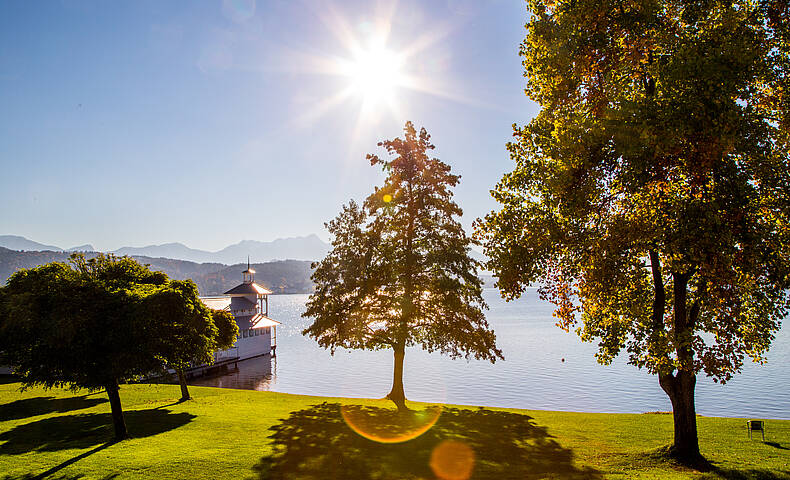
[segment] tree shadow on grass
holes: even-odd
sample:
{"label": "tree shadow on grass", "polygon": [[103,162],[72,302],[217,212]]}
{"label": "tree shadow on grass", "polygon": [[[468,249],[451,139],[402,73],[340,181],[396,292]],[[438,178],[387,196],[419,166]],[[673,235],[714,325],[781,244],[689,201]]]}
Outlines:
{"label": "tree shadow on grass", "polygon": [[[58,416],[44,419],[20,425],[0,435],[0,455],[13,455],[27,453],[33,451],[55,451],[67,449],[83,449],[110,442],[114,435],[111,413],[102,414],[82,414]],[[167,410],[150,409],[144,410],[129,411],[124,414],[129,434],[134,438],[153,436],[183,426],[191,421],[197,416],[187,413],[172,413]]]}
{"label": "tree shadow on grass", "polygon": [[89,398],[83,396],[64,398],[57,398],[51,396],[47,397],[36,397],[18,400],[6,404],[0,405],[0,421],[16,420],[51,413],[63,413],[75,410],[90,408],[99,404],[108,402],[107,398]]}
{"label": "tree shadow on grass", "polygon": [[700,477],[700,480],[786,480],[790,480],[790,470],[782,470],[752,469],[725,469],[713,467],[712,471]]}
{"label": "tree shadow on grass", "polygon": [[[0,478],[0,480],[37,480],[45,478],[48,480],[77,480],[86,477],[82,474],[67,475],[51,476],[44,476],[44,474],[34,475],[36,474],[25,474],[23,475],[15,476],[7,475]],[[118,473],[109,475],[100,478],[100,480],[111,480],[117,477],[119,474]]]}
{"label": "tree shadow on grass", "polygon": [[15,383],[19,382],[19,378],[15,376],[11,375],[0,375],[0,385]]}
{"label": "tree shadow on grass", "polygon": [[700,474],[698,480],[790,480],[790,470],[755,468],[744,468],[738,469],[721,467],[718,461],[705,459],[699,464],[693,467],[680,463],[673,457],[667,454],[670,446],[665,446],[645,454],[634,454],[624,455],[621,460],[620,465],[624,467],[632,466],[658,468]]}
{"label": "tree shadow on grass", "polygon": [[[396,479],[436,478],[430,466],[432,452],[443,440],[451,440],[470,447],[474,454],[473,478],[519,479],[555,478],[570,479],[602,479],[602,474],[588,467],[574,466],[573,452],[557,443],[544,427],[536,425],[528,415],[482,409],[476,410],[445,408],[434,426],[417,438],[400,443],[379,443],[363,437],[356,433],[344,422],[340,404],[323,403],[291,414],[289,418],[272,427],[270,436],[274,452],[271,456],[263,457],[253,469],[258,479],[338,479],[355,478]],[[343,406],[344,412],[373,419],[380,431],[390,427],[397,432],[400,427],[392,410],[365,406]]]}

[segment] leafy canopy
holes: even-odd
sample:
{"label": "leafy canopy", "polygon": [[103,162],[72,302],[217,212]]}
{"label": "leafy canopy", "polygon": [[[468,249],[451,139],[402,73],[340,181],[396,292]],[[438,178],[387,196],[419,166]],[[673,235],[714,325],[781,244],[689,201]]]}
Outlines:
{"label": "leafy canopy", "polygon": [[631,363],[657,374],[701,371],[723,382],[742,368],[744,356],[761,362],[788,307],[790,252],[790,162],[788,158],[789,19],[787,2],[715,1],[531,1],[527,36],[521,48],[529,96],[541,105],[541,111],[527,126],[515,127],[514,141],[507,145],[516,167],[491,192],[502,207],[477,223],[477,234],[484,244],[504,297],[517,298],[528,284],[540,283],[542,296],[556,304],[557,324],[566,329],[575,328],[585,341],[598,340],[600,362],[608,363],[625,348]]}
{"label": "leafy canopy", "polygon": [[429,351],[437,350],[454,358],[462,356],[494,361],[502,357],[483,313],[482,284],[477,275],[478,262],[469,257],[470,241],[456,217],[463,212],[453,200],[451,188],[457,185],[460,177],[451,173],[448,165],[427,155],[434,147],[425,128],[418,132],[409,121],[404,128],[405,137],[379,143],[393,159],[386,160],[372,154],[367,156],[372,166],[379,165],[387,175],[383,185],[376,188],[361,206],[352,200],[337,217],[326,225],[333,238],[331,251],[322,261],[314,264],[315,292],[310,296],[304,316],[316,319],[303,333],[316,339],[320,345],[333,350],[338,347],[361,349],[391,348],[402,351],[407,346],[418,345]]}
{"label": "leafy canopy", "polygon": [[191,361],[211,361],[211,351],[217,348],[217,329],[208,308],[199,300],[196,286],[190,281],[170,281],[164,273],[152,271],[128,257],[100,256],[89,260],[81,255],[72,255],[70,265],[56,262],[15,272],[0,291],[0,349],[25,384],[98,389],[160,370],[166,366],[179,366]]}

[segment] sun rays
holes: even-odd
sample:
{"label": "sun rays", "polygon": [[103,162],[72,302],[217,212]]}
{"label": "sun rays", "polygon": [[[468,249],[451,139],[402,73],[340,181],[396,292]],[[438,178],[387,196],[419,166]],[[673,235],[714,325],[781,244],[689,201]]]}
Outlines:
{"label": "sun rays", "polygon": [[402,56],[395,53],[380,45],[376,45],[367,49],[355,52],[353,61],[343,62],[342,69],[343,73],[348,76],[356,93],[362,96],[364,103],[376,105],[380,102],[391,103],[396,93],[396,89],[404,85],[402,70],[404,61]]}
{"label": "sun rays", "polygon": [[329,43],[341,47],[333,52],[317,50],[310,53],[300,52],[298,56],[303,71],[336,79],[336,90],[323,96],[302,112],[298,120],[301,123],[311,123],[325,116],[337,114],[342,108],[352,111],[351,145],[356,145],[366,128],[388,119],[402,123],[408,110],[411,93],[426,94],[463,103],[469,102],[465,96],[453,93],[447,82],[439,80],[444,73],[440,64],[434,61],[441,41],[455,29],[448,24],[434,24],[415,35],[413,31],[406,32],[393,21],[403,16],[396,3],[379,4],[371,20],[354,22],[330,5],[321,11],[314,12],[330,34]]}

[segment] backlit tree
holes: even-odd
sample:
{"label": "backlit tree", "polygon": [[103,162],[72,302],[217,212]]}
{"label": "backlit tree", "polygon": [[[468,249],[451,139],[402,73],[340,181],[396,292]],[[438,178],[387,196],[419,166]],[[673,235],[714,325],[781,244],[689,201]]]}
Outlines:
{"label": "backlit tree", "polygon": [[491,192],[502,207],[477,224],[477,234],[484,244],[501,293],[508,299],[520,296],[528,284],[538,283],[542,297],[556,304],[557,324],[565,329],[575,329],[584,341],[598,341],[598,361],[608,363],[624,349],[631,363],[658,376],[659,384],[671,400],[674,419],[674,455],[691,462],[700,459],[694,393],[697,375],[702,372],[723,383],[741,370],[745,356],[761,362],[788,308],[786,289],[790,286],[790,162],[788,158],[788,26],[790,17],[786,1],[552,1],[532,0],[526,38],[521,49],[529,97],[541,105],[541,112],[525,127],[515,127],[515,140],[507,146],[516,165]]}
{"label": "backlit tree", "polygon": [[314,265],[313,280],[317,288],[309,298],[304,316],[314,318],[314,323],[302,332],[316,339],[321,346],[330,348],[373,349],[391,348],[394,353],[393,386],[388,396],[401,410],[406,408],[402,376],[406,347],[417,345],[428,351],[439,351],[454,358],[465,356],[494,361],[503,356],[495,344],[495,335],[489,328],[483,312],[482,283],[477,274],[478,263],[469,256],[470,242],[457,218],[463,212],[453,200],[451,188],[457,185],[460,177],[451,173],[449,166],[427,153],[434,148],[424,128],[418,133],[409,121],[404,128],[405,137],[379,143],[393,159],[385,160],[375,155],[367,155],[372,166],[380,165],[387,175],[382,187],[376,188],[361,207],[352,200],[327,227],[333,238],[332,249],[324,259]]}

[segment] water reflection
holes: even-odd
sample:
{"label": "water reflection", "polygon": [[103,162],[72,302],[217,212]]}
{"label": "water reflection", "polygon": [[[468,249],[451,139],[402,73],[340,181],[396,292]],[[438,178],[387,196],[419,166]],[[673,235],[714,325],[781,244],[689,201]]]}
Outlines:
{"label": "water reflection", "polygon": [[267,354],[262,356],[241,361],[236,364],[232,364],[226,369],[211,375],[190,379],[190,385],[253,390],[268,391],[276,381],[276,358]]}

